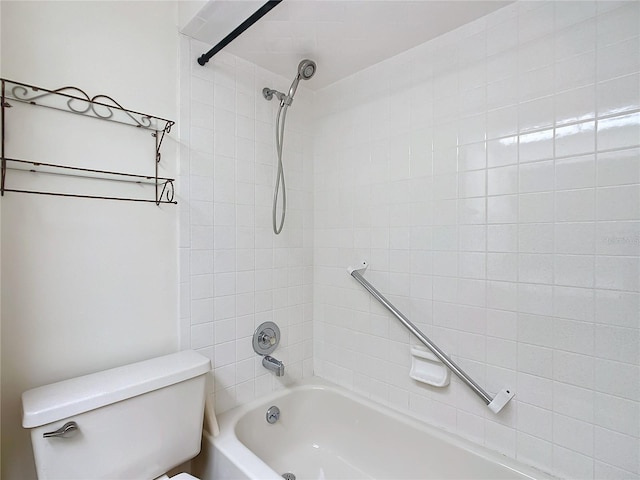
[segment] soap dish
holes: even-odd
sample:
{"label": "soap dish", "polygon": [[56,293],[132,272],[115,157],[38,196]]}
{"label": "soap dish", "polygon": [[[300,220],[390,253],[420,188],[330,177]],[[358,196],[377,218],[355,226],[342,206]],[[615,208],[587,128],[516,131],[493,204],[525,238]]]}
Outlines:
{"label": "soap dish", "polygon": [[416,346],[412,346],[410,350],[412,357],[412,362],[411,369],[409,374],[412,379],[424,383],[437,387],[443,387],[448,385],[450,381],[450,371],[431,351],[424,347]]}

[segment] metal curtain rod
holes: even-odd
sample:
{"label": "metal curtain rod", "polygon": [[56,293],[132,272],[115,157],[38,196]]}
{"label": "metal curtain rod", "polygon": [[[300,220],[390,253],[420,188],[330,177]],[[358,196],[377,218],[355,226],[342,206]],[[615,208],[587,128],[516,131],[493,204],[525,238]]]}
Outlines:
{"label": "metal curtain rod", "polygon": [[349,266],[348,271],[352,277],[358,281],[370,294],[384,306],[415,336],[446,366],[468,386],[470,387],[473,392],[481,398],[494,413],[498,413],[511,399],[515,395],[511,389],[504,388],[493,397],[492,397],[482,388],[461,368],[452,360],[400,311],[359,273],[367,268],[367,262],[362,262],[362,267],[357,270]]}
{"label": "metal curtain rod", "polygon": [[261,7],[210,50],[206,53],[201,55],[196,61],[202,66],[203,66],[216,54],[260,19],[283,0],[269,0]]}

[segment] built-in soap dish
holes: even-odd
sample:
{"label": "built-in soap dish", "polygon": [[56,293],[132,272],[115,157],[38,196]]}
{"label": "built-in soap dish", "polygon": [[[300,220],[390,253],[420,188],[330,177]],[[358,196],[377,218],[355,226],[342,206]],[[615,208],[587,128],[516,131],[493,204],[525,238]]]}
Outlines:
{"label": "built-in soap dish", "polygon": [[412,346],[410,350],[412,357],[412,362],[411,369],[409,374],[412,379],[424,383],[437,387],[443,387],[448,385],[450,381],[450,371],[431,351],[424,347],[416,346]]}

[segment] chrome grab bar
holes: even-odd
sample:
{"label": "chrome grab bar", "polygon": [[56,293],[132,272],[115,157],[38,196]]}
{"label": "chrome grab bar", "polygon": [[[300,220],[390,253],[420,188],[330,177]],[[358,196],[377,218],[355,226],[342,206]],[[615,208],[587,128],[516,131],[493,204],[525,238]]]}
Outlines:
{"label": "chrome grab bar", "polygon": [[499,412],[514,395],[512,391],[506,388],[502,390],[493,398],[482,388],[461,368],[452,360],[436,345],[415,325],[387,299],[361,275],[360,271],[366,268],[366,262],[363,262],[363,267],[359,269],[349,268],[348,271],[352,277],[358,281],[369,293],[385,307],[415,336],[445,365],[468,386],[477,395],[485,402],[494,413]]}

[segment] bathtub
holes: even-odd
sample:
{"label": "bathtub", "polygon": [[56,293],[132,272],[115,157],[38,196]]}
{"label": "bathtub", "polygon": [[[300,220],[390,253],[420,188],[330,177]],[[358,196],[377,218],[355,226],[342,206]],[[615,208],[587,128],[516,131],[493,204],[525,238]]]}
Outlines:
{"label": "bathtub", "polygon": [[[248,479],[281,480],[287,474],[293,474],[297,480],[325,479],[547,479],[551,477],[517,462],[379,405],[318,378],[314,378],[254,402],[218,415],[220,434],[214,438],[205,431],[201,454],[194,460],[193,473],[203,480]],[[272,425],[266,421],[266,410],[273,405],[280,409],[280,419]]]}

